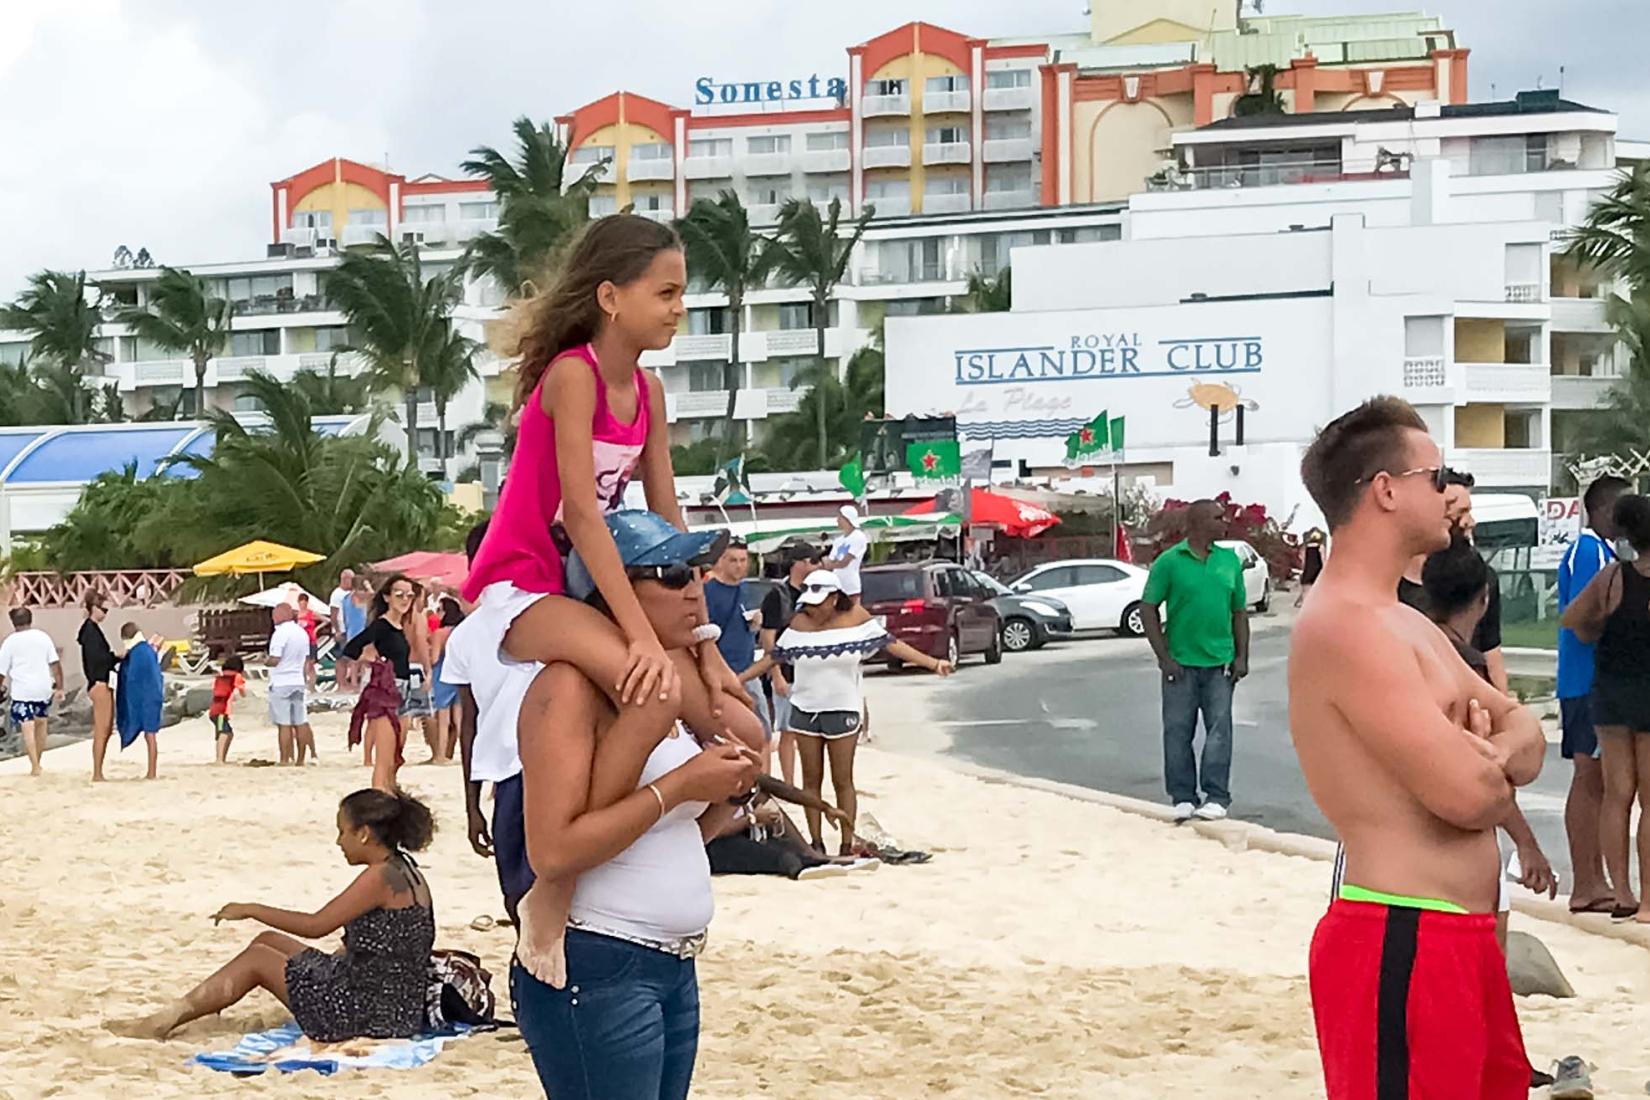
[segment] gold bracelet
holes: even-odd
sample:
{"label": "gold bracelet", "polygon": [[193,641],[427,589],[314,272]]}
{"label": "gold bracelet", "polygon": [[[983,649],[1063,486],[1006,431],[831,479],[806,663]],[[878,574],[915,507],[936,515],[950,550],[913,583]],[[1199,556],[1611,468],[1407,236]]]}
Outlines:
{"label": "gold bracelet", "polygon": [[647,783],[646,788],[654,794],[659,804],[659,820],[663,819],[667,812],[665,800],[662,794],[654,783]]}

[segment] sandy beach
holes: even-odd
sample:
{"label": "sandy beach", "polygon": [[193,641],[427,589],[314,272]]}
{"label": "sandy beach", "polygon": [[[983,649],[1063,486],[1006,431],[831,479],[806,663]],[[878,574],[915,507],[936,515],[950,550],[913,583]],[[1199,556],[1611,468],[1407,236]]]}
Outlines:
{"label": "sandy beach", "polygon": [[[1305,980],[1306,944],[1325,901],[1327,866],[1315,861],[1247,850],[1103,806],[967,776],[933,762],[869,749],[861,754],[862,805],[904,844],[936,852],[932,864],[802,884],[776,879],[717,879],[718,913],[700,970],[705,1024],[694,1095],[705,1098],[838,1096],[851,1097],[1172,1095],[1183,1100],[1322,1097]],[[115,1037],[103,1021],[144,1012],[219,966],[259,929],[249,922],[213,927],[207,915],[229,900],[316,908],[350,880],[333,844],[336,799],[368,782],[356,753],[346,753],[340,715],[317,720],[321,765],[303,770],[210,765],[210,731],[202,719],[162,733],[161,780],[143,783],[137,750],[113,760],[110,785],[91,787],[84,744],[50,752],[44,780],[28,780],[25,761],[0,763],[0,1006],[6,1018],[0,1098],[259,1095],[282,1098],[539,1096],[525,1048],[511,1032],[464,1039],[420,1071],[262,1077],[251,1084],[184,1064],[192,1052],[230,1047],[242,1033],[283,1022],[285,1011],[263,993],[160,1044]],[[1537,1064],[1573,1052],[1597,1062],[1600,1095],[1637,1095],[1650,1071],[1650,954],[1638,947],[1519,916],[1513,925],[1541,936],[1579,990],[1577,1000],[1520,999],[1527,1041]],[[435,891],[439,945],[476,951],[493,971],[503,1000],[510,930],[471,931],[472,918],[501,911],[491,866],[467,848],[458,769],[413,765],[402,771],[404,784],[431,802],[443,831],[422,863]],[[276,756],[260,701],[245,703],[233,759]],[[879,712],[882,722],[919,719],[897,687]],[[428,755],[416,737],[409,758]]]}

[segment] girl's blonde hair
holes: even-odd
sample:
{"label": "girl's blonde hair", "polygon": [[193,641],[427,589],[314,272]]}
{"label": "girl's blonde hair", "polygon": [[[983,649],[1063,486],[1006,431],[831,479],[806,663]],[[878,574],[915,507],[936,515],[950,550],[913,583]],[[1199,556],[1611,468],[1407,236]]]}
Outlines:
{"label": "girl's blonde hair", "polygon": [[528,402],[545,370],[559,355],[594,339],[604,318],[596,296],[599,286],[606,281],[622,287],[640,277],[660,252],[683,247],[673,228],[635,214],[614,214],[590,223],[573,243],[562,271],[548,290],[518,304],[501,336],[504,352],[519,360],[514,406],[519,409]]}

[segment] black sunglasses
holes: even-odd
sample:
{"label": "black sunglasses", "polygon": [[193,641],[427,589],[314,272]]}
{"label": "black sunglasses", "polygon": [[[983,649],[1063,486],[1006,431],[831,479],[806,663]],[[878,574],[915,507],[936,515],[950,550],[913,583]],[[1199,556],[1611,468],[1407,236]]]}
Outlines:
{"label": "black sunglasses", "polygon": [[640,566],[627,568],[627,575],[632,581],[645,580],[654,581],[671,590],[683,590],[699,578],[699,568],[694,565],[682,563],[660,566]]}
{"label": "black sunglasses", "polygon": [[1353,483],[1358,485],[1370,483],[1384,472],[1396,479],[1406,478],[1423,474],[1431,475],[1431,484],[1437,493],[1444,493],[1450,482],[1452,472],[1449,467],[1443,465],[1435,467],[1421,467],[1394,473],[1387,471],[1378,471]]}

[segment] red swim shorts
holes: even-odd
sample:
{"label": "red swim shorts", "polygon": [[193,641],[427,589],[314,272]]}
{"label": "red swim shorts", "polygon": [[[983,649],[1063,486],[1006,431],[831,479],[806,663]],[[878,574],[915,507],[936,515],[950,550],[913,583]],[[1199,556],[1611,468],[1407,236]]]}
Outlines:
{"label": "red swim shorts", "polygon": [[1311,995],[1328,1100],[1526,1100],[1531,1072],[1520,1031],[1503,957],[1495,938],[1495,917],[1487,914],[1455,914],[1336,900],[1318,924],[1311,946],[1309,965]]}

